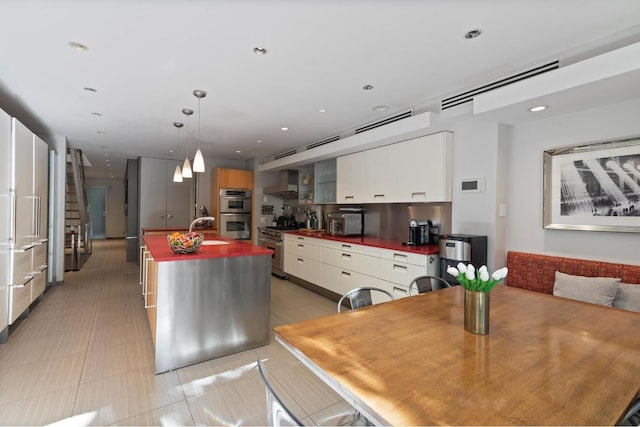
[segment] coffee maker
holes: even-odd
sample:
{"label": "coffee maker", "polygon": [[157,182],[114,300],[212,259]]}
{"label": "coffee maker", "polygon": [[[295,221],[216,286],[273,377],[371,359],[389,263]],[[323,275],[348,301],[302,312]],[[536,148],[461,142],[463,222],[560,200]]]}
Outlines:
{"label": "coffee maker", "polygon": [[407,245],[417,246],[422,245],[427,245],[431,243],[431,230],[433,227],[432,220],[427,220],[425,221],[412,219],[410,220],[409,235],[409,239]]}

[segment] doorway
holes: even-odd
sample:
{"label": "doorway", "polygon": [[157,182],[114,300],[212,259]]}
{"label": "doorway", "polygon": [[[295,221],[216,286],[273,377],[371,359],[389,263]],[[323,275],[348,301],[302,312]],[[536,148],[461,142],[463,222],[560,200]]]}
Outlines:
{"label": "doorway", "polygon": [[106,228],[107,188],[102,186],[87,187],[87,205],[89,216],[91,222],[92,238],[95,239],[106,239]]}

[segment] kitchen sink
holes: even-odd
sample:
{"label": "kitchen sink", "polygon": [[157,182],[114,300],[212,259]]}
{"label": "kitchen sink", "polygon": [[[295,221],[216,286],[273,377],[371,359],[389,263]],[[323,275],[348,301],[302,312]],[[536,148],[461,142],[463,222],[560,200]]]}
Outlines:
{"label": "kitchen sink", "polygon": [[201,245],[205,246],[208,245],[223,245],[230,244],[231,242],[216,240],[204,240]]}

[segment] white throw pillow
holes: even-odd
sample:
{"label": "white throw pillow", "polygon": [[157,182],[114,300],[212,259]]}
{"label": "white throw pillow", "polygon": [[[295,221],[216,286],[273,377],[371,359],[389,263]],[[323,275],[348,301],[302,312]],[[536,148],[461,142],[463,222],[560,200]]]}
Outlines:
{"label": "white throw pillow", "polygon": [[619,288],[620,278],[574,276],[556,271],[553,293],[556,296],[607,306],[611,307]]}
{"label": "white throw pillow", "polygon": [[618,291],[616,296],[613,302],[613,307],[615,307],[636,312],[640,312],[640,284],[620,283]]}

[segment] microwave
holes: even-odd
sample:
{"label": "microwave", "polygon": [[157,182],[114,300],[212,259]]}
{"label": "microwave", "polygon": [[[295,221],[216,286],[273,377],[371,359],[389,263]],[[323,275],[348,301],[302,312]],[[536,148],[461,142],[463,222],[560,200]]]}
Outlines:
{"label": "microwave", "polygon": [[334,212],[327,214],[326,229],[326,233],[332,235],[348,236],[349,235],[362,235],[364,230],[364,224],[363,222],[364,218],[363,213]]}

